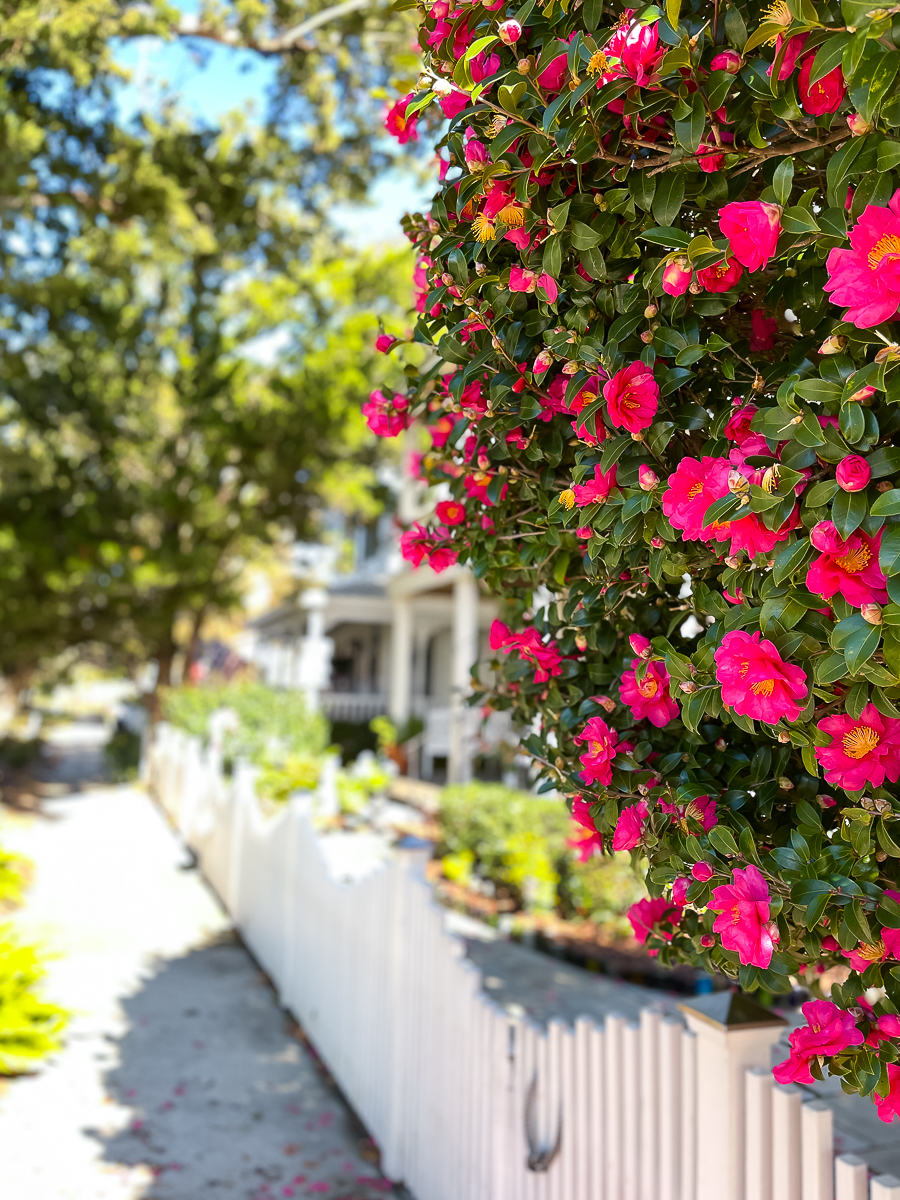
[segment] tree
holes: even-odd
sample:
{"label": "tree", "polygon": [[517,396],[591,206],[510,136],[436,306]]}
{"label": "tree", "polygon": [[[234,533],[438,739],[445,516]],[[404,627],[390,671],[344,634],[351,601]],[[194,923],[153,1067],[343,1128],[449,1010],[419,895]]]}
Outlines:
{"label": "tree", "polygon": [[[900,781],[900,513],[897,362],[900,124],[897,30],[892,13],[862,2],[775,4],[760,18],[756,5],[675,0],[660,11],[609,13],[600,4],[527,6],[527,29],[499,7],[468,9],[456,20],[426,14],[421,35],[428,86],[404,101],[404,124],[437,99],[453,121],[440,147],[451,168],[426,219],[409,220],[427,282],[415,338],[436,348],[440,358],[394,407],[432,426],[427,478],[449,486],[456,502],[438,506],[436,522],[403,535],[411,559],[466,562],[506,601],[507,619],[492,628],[498,686],[474,701],[515,710],[545,785],[569,795],[575,818],[609,849],[630,848],[652,895],[632,910],[635,934],[666,962],[687,961],[768,993],[788,993],[798,977],[817,995],[777,1077],[808,1082],[827,1066],[847,1090],[872,1094],[885,1121],[900,1113],[900,805],[890,785]],[[823,998],[819,967],[844,966],[848,977]]]}

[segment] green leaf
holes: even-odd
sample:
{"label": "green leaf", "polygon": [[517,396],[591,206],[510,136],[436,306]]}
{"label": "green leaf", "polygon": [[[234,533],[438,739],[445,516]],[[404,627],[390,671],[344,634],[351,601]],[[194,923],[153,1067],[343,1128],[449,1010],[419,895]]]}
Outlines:
{"label": "green leaf", "polygon": [[815,217],[808,209],[798,206],[785,209],[781,221],[782,227],[786,233],[801,234],[820,231],[820,227]]}
{"label": "green leaf", "polygon": [[719,823],[711,829],[707,835],[710,843],[718,852],[731,857],[738,857],[740,852],[733,835],[726,825]]}
{"label": "green leaf", "polygon": [[690,234],[682,230],[668,226],[663,227],[656,227],[636,233],[636,236],[652,243],[675,249],[687,249],[692,239]]}
{"label": "green leaf", "polygon": [[893,488],[889,491],[879,494],[871,507],[870,511],[873,516],[882,516],[886,517],[891,516],[900,515],[900,489]]}
{"label": "green leaf", "polygon": [[798,381],[794,386],[794,392],[804,398],[815,402],[824,403],[840,401],[843,389],[840,385],[818,378],[814,377]]}
{"label": "green leaf", "polygon": [[[690,154],[696,153],[702,139],[706,118],[706,113],[702,93],[698,90],[692,95],[690,114],[685,120],[674,120],[675,137],[678,143]],[[683,198],[683,182],[682,184],[682,200]]]}
{"label": "green leaf", "polygon": [[842,63],[844,49],[852,39],[852,35],[844,33],[839,33],[829,37],[818,49],[810,75],[808,86],[810,87],[831,72],[834,68]]}
{"label": "green leaf", "polygon": [[878,819],[876,826],[876,839],[881,849],[889,856],[895,858],[900,858],[900,845],[897,844],[890,835],[887,825],[883,819]]}
{"label": "green leaf", "polygon": [[814,508],[823,506],[831,501],[838,489],[836,480],[831,480],[822,480],[803,493],[803,502],[805,507]]}
{"label": "green leaf", "polygon": [[658,184],[652,206],[652,213],[655,220],[663,227],[671,226],[675,218],[678,214],[684,201],[685,193],[685,178],[683,174],[677,171],[671,171],[662,176]]}
{"label": "green leaf", "polygon": [[839,491],[835,497],[832,507],[832,519],[841,537],[847,538],[859,527],[867,512],[867,504],[864,492],[851,492]]}
{"label": "green leaf", "polygon": [[900,575],[900,526],[891,526],[883,531],[879,557],[879,565],[886,576]]}
{"label": "green leaf", "polygon": [[673,30],[677,30],[679,20],[681,5],[681,0],[666,0],[666,16]]}
{"label": "green leaf", "polygon": [[839,426],[841,434],[850,444],[855,444],[861,440],[865,433],[865,420],[864,411],[857,402],[843,404],[839,414]]}
{"label": "green leaf", "polygon": [[849,89],[851,102],[865,121],[870,121],[894,80],[900,67],[900,52],[894,50],[888,51],[873,41],[869,40],[853,78]]}
{"label": "green leaf", "polygon": [[780,585],[807,563],[813,555],[814,549],[808,539],[804,538],[788,546],[779,552],[774,561],[772,576],[776,585]]}
{"label": "green leaf", "polygon": [[886,446],[878,449],[866,458],[871,471],[872,478],[876,479],[900,473],[900,447]]}
{"label": "green leaf", "polygon": [[772,185],[777,203],[785,208],[791,193],[794,175],[794,163],[792,158],[787,157],[780,162],[773,175]]}

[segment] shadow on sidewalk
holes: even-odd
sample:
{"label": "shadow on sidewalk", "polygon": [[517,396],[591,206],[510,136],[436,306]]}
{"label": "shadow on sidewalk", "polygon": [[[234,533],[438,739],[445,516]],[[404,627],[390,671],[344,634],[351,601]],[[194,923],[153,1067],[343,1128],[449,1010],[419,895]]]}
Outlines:
{"label": "shadow on sidewalk", "polygon": [[156,972],[138,992],[123,1002],[129,1030],[118,1042],[119,1065],[105,1076],[110,1097],[133,1111],[129,1127],[109,1138],[94,1130],[92,1135],[104,1144],[104,1159],[111,1164],[148,1167],[153,1174],[147,1200],[190,1200],[209,1195],[261,1200],[322,1195],[330,1200],[372,1200],[394,1190],[377,1169],[378,1152],[321,1067],[296,1035],[296,1027],[279,1006],[269,983],[237,939],[228,934],[212,944],[158,965]]}

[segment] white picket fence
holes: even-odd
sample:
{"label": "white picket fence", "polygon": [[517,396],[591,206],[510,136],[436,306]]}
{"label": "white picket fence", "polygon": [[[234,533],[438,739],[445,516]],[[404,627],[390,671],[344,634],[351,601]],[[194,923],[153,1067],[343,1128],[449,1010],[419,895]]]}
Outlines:
{"label": "white picket fence", "polygon": [[884,1176],[869,1180],[866,1164],[850,1156],[834,1159],[831,1110],[819,1100],[803,1104],[800,1089],[777,1087],[768,1068],[770,1048],[781,1032],[775,1027],[725,1029],[688,1010],[685,1025],[648,1007],[635,1024],[610,1013],[603,1023],[551,1021],[545,1030],[500,1008],[482,991],[480,973],[464,956],[462,942],[445,929],[445,916],[424,880],[420,856],[405,851],[359,882],[345,885],[331,878],[309,815],[309,801],[295,800],[273,818],[264,818],[253,792],[253,769],[240,765],[231,780],[224,778],[215,751],[162,724],[148,749],[143,770],[156,797],[184,837],[248,944],[379,1146],[385,1175],[404,1182],[417,1200],[900,1200],[900,1181]]}

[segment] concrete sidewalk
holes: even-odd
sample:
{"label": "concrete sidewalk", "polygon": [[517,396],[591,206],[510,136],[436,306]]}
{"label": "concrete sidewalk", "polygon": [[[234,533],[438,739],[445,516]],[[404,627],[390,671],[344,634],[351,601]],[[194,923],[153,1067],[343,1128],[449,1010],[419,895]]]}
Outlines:
{"label": "concrete sidewalk", "polygon": [[21,935],[60,955],[51,965],[45,995],[74,1011],[64,1050],[36,1076],[0,1083],[0,1157],[3,1195],[11,1200],[190,1200],[207,1197],[259,1200],[320,1195],[331,1200],[371,1200],[393,1190],[376,1169],[377,1153],[278,1004],[270,986],[232,932],[229,921],[149,799],[138,789],[116,786],[44,802],[41,816],[6,815],[0,824],[0,841],[32,858],[37,869],[26,907],[15,919]]}

